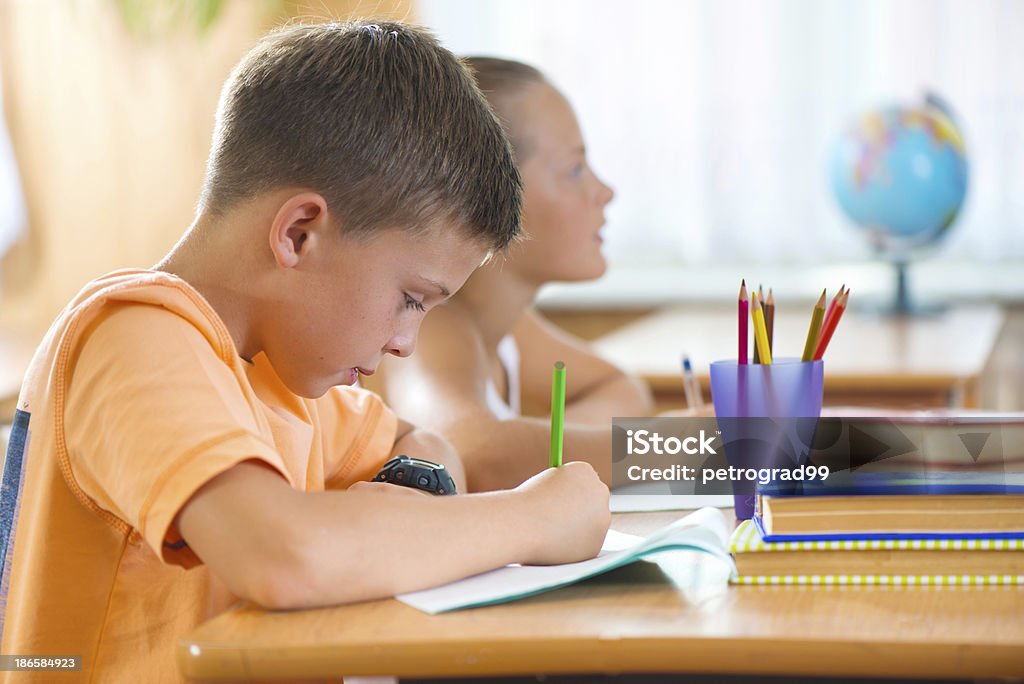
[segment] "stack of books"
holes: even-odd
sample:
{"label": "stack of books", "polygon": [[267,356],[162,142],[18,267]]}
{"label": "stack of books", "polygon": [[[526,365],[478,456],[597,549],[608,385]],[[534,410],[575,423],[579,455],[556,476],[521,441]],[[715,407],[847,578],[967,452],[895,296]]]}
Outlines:
{"label": "stack of books", "polygon": [[735,559],[740,584],[886,584],[897,585],[1024,584],[1024,473],[984,472],[846,473],[794,494],[772,484],[760,488],[756,516],[738,525],[731,538],[730,549]]}

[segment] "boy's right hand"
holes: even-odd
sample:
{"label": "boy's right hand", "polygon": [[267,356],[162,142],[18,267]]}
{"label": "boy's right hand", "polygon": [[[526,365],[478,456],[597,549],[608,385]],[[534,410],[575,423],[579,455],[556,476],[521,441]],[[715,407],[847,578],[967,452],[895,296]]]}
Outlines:
{"label": "boy's right hand", "polygon": [[548,565],[575,562],[595,557],[600,550],[610,525],[609,490],[589,463],[573,461],[556,468],[549,468],[532,477],[515,489],[526,499],[530,518],[536,530],[532,537],[536,540],[523,564]]}

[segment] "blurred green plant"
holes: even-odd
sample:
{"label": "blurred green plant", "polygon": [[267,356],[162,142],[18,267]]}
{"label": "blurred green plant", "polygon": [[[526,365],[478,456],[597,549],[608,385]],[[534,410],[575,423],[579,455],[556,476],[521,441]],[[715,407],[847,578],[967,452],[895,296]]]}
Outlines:
{"label": "blurred green plant", "polygon": [[[151,39],[179,30],[183,27],[189,27],[201,36],[207,33],[221,15],[229,0],[114,0],[126,29],[133,35],[142,39]],[[256,0],[262,3],[267,11],[281,10],[286,0]]]}

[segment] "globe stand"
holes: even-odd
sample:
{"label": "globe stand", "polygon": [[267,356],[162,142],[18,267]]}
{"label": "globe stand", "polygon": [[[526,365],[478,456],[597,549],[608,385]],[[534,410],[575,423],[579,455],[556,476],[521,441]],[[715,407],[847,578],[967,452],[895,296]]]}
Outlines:
{"label": "globe stand", "polygon": [[940,233],[933,232],[915,239],[894,238],[886,231],[876,226],[868,230],[869,241],[876,255],[890,263],[894,267],[895,281],[895,296],[888,304],[857,301],[861,304],[857,308],[867,313],[887,317],[904,317],[933,315],[941,313],[948,307],[940,301],[932,301],[922,304],[911,299],[908,271],[912,255],[921,256],[926,246],[933,243]]}
{"label": "globe stand", "polygon": [[907,271],[908,261],[905,258],[892,261],[892,263],[896,271],[896,293],[892,308],[890,312],[893,315],[909,315],[913,313],[913,308],[910,301],[907,282]]}
{"label": "globe stand", "polygon": [[902,317],[935,315],[944,312],[948,307],[945,303],[934,301],[920,303],[912,300],[910,294],[908,271],[909,259],[904,255],[892,256],[888,259],[894,268],[895,276],[895,294],[892,303],[873,306],[869,303],[866,307],[866,312],[888,317]]}

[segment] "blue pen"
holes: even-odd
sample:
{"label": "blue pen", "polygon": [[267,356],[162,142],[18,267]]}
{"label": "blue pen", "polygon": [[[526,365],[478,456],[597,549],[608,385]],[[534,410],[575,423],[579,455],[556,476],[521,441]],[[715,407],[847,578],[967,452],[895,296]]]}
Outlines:
{"label": "blue pen", "polygon": [[700,408],[704,405],[702,391],[699,384],[694,376],[690,360],[688,355],[684,355],[682,360],[683,368],[683,385],[684,391],[689,408],[694,409]]}

